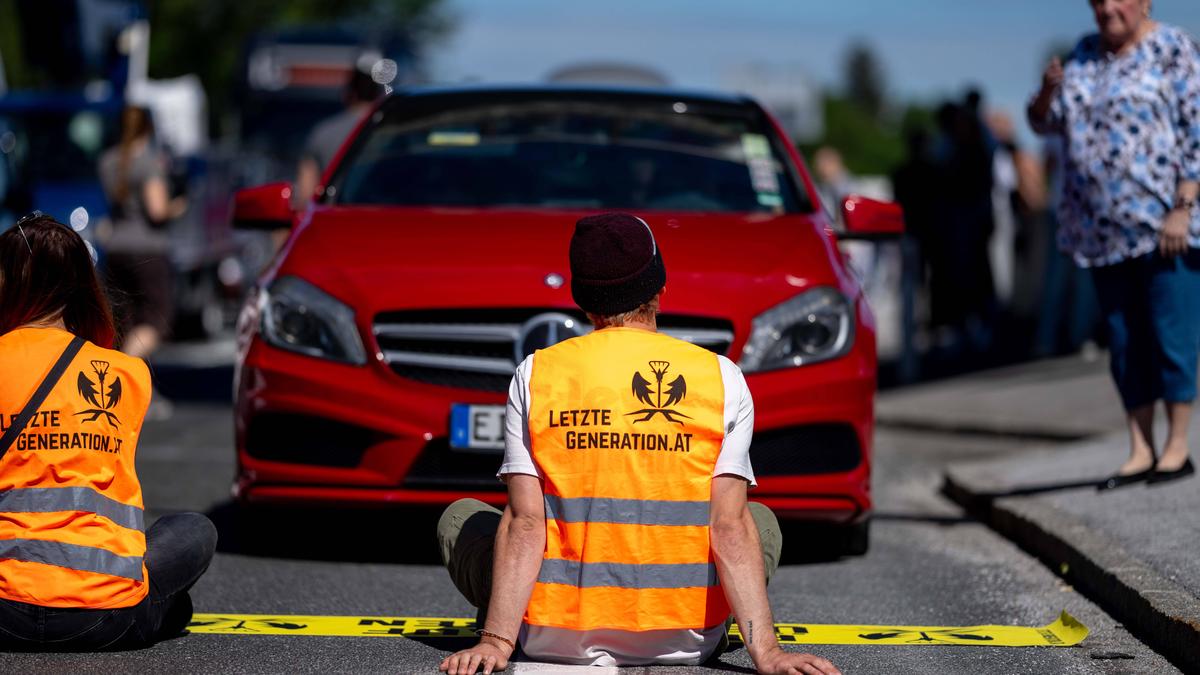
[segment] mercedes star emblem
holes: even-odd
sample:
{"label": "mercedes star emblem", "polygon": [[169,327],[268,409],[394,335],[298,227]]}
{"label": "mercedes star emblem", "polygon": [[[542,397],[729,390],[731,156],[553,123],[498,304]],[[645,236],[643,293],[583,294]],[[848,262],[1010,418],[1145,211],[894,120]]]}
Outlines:
{"label": "mercedes star emblem", "polygon": [[519,364],[528,356],[538,349],[546,348],[565,340],[585,334],[588,328],[575,318],[561,313],[545,313],[534,316],[521,326],[515,345],[515,360]]}

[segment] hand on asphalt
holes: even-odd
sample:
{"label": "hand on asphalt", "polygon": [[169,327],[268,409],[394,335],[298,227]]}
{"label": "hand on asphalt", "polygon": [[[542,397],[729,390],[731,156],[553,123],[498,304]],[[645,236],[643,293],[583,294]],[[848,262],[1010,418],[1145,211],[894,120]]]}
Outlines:
{"label": "hand on asphalt", "polygon": [[477,672],[487,675],[493,672],[505,670],[508,664],[507,656],[503,650],[484,641],[474,647],[456,653],[446,658],[439,666],[439,670],[445,672],[449,675],[472,675]]}
{"label": "hand on asphalt", "polygon": [[1165,257],[1172,257],[1186,252],[1188,245],[1188,236],[1191,216],[1188,211],[1176,209],[1169,212],[1162,226],[1159,239],[1159,252]]}
{"label": "hand on asphalt", "polygon": [[828,660],[806,653],[787,652],[777,647],[762,657],[760,663],[756,664],[758,672],[767,675],[841,675],[840,671]]}

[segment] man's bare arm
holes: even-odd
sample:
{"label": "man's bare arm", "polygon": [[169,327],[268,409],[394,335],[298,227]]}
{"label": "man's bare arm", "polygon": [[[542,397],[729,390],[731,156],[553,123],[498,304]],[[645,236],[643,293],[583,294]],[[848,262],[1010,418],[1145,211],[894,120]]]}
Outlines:
{"label": "man's bare arm", "polygon": [[747,505],[747,481],[739,476],[722,475],[714,478],[711,491],[710,520],[711,545],[721,585],[738,622],[739,628],[756,668],[760,673],[807,673],[813,675],[840,675],[838,670],[827,660],[808,654],[785,652],[779,647],[774,630],[774,624],[766,590],[765,573],[757,528]]}
{"label": "man's bare arm", "polygon": [[485,629],[515,640],[539,572],[545,549],[546,529],[543,492],[538,477],[522,474],[513,474],[508,477],[509,504],[504,513],[497,535],[494,557],[493,585]]}
{"label": "man's bare arm", "polygon": [[[545,548],[545,520],[544,501],[540,479],[523,473],[504,476],[508,486],[509,503],[504,512],[497,533],[494,552],[492,587],[485,630],[515,643],[520,626],[539,572]],[[440,669],[451,675],[468,675],[480,668],[486,673],[505,668],[514,648],[503,640],[485,635],[477,646],[450,656],[441,663]]]}

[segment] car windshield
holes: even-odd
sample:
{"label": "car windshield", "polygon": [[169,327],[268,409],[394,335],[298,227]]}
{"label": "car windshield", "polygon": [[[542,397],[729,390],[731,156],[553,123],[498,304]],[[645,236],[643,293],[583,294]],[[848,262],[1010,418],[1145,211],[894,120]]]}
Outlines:
{"label": "car windshield", "polygon": [[751,105],[613,96],[606,99],[552,98],[448,98],[418,97],[391,98],[352,148],[326,191],[327,203],[371,205],[636,209],[711,212],[806,212],[812,209],[796,185],[764,115]]}

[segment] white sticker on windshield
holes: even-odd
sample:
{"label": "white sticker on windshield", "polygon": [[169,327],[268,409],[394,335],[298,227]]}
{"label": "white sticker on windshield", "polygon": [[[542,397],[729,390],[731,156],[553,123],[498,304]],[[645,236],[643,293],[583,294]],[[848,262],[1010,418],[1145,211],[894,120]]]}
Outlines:
{"label": "white sticker on windshield", "polygon": [[759,193],[779,194],[781,190],[774,163],[769,157],[765,158],[751,158],[748,163],[753,189]]}
{"label": "white sticker on windshield", "polygon": [[754,191],[760,195],[759,202],[764,205],[768,202],[772,202],[772,196],[778,196],[781,189],[774,162],[772,158],[769,140],[763,134],[742,134],[741,142]]}
{"label": "white sticker on windshield", "polygon": [[741,139],[743,151],[748,161],[757,158],[770,158],[770,145],[768,140],[763,134],[742,134]]}

